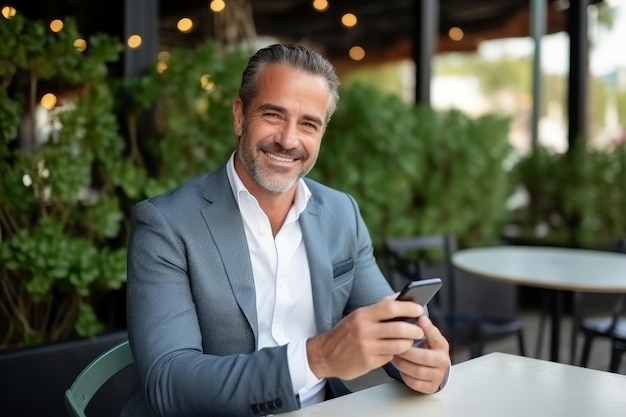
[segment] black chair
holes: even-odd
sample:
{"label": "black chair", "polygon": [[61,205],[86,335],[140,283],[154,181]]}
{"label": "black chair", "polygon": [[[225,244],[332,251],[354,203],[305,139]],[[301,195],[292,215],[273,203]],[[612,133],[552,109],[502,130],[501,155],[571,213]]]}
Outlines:
{"label": "black chair", "polygon": [[[583,347],[579,366],[587,367],[593,342],[596,337],[610,338],[612,345],[612,350],[608,369],[613,372],[617,372],[623,347],[626,343],[626,294],[612,295],[601,294],[601,295],[581,293],[573,293],[573,333],[575,338],[578,331],[583,334]],[[600,297],[609,298],[611,302],[608,308],[603,309],[612,311],[609,315],[595,316],[585,312],[589,310],[600,310],[602,306],[594,305],[594,309],[588,306]],[[616,250],[626,255],[626,239],[619,239]],[[575,354],[576,341],[572,339],[572,353]],[[626,270],[624,273],[626,279]]]}
{"label": "black chair", "polygon": [[[392,288],[398,292],[408,281],[423,279],[438,276],[443,280],[443,287],[428,306],[430,315],[434,323],[439,327],[450,343],[452,354],[457,347],[467,346],[471,358],[482,355],[485,343],[513,335],[517,335],[519,353],[525,355],[523,331],[523,322],[513,317],[502,318],[499,311],[492,309],[491,314],[485,314],[485,305],[480,296],[488,292],[488,297],[495,299],[494,288],[498,291],[514,289],[514,287],[489,282],[477,278],[465,277],[461,280],[457,280],[457,273],[450,259],[457,248],[455,236],[447,234],[437,234],[408,237],[388,237],[384,240],[383,253],[386,264],[386,274]],[[479,285],[481,289],[469,288],[470,282]]]}
{"label": "black chair", "polygon": [[611,372],[618,372],[621,360],[621,356],[626,350],[626,339],[614,339],[612,345],[610,368]]}

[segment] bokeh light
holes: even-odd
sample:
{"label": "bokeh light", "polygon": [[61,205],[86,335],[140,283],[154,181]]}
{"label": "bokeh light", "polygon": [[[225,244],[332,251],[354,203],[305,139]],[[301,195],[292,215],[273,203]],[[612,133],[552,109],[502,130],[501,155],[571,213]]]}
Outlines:
{"label": "bokeh light", "polygon": [[178,21],[177,25],[177,29],[181,32],[183,33],[187,33],[192,30],[194,25],[192,20],[189,18],[182,18]]}
{"label": "bokeh light", "polygon": [[347,27],[352,27],[356,25],[357,23],[357,18],[354,14],[350,13],[345,13],[347,14],[344,14],[341,20],[342,24]]}
{"label": "bokeh light", "polygon": [[6,6],[2,8],[2,16],[6,19],[10,19],[14,17],[17,13],[17,10],[14,8],[10,6]]}
{"label": "bokeh light", "polygon": [[328,9],[329,5],[329,4],[327,0],[314,0],[312,6],[313,4],[313,8],[318,11],[324,11]]}
{"label": "bokeh light", "polygon": [[209,7],[214,12],[220,12],[224,10],[226,6],[225,1],[221,0],[212,0]]}
{"label": "bokeh light", "polygon": [[365,55],[365,51],[362,47],[358,46],[353,46],[349,51],[349,55],[352,60],[357,61],[364,59]]}
{"label": "bokeh light", "polygon": [[57,102],[57,97],[52,93],[47,93],[41,98],[40,102],[41,106],[45,108],[47,110],[52,110],[56,104]]}
{"label": "bokeh light", "polygon": [[462,29],[458,27],[453,27],[449,29],[448,34],[450,38],[451,39],[455,41],[459,41],[463,39],[464,35],[464,33]]}
{"label": "bokeh light", "polygon": [[63,28],[64,24],[62,20],[58,19],[55,19],[51,21],[49,26],[52,31],[56,33],[60,32]]}
{"label": "bokeh light", "polygon": [[139,47],[142,43],[142,39],[140,35],[135,34],[128,37],[127,44],[130,48],[135,49]]}
{"label": "bokeh light", "polygon": [[81,52],[85,51],[87,47],[87,43],[85,39],[79,38],[74,41],[73,46],[80,52]]}

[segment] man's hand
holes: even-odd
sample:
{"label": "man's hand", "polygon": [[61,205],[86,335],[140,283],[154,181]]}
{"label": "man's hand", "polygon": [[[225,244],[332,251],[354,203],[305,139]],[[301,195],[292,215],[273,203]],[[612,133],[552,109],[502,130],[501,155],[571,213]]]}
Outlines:
{"label": "man's hand", "polygon": [[417,323],[419,327],[423,329],[426,340],[426,344],[420,347],[416,347],[397,355],[393,358],[392,363],[399,371],[405,383],[412,389],[416,391],[428,394],[437,392],[449,371],[450,364],[449,345],[446,339],[428,317],[423,316],[419,318]]}
{"label": "man's hand", "polygon": [[307,352],[309,365],[313,373],[319,378],[337,377],[348,380],[353,379],[364,374],[389,362],[394,358],[411,351],[414,340],[424,337],[424,331],[414,324],[403,321],[385,321],[399,317],[420,317],[424,311],[423,307],[410,301],[395,301],[395,295],[384,298],[375,304],[357,309],[343,319],[330,331],[308,339],[307,344]]}

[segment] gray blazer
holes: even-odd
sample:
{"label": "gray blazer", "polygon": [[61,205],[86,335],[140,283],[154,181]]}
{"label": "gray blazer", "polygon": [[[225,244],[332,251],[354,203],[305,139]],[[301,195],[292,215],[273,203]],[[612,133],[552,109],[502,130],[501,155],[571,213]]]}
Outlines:
{"label": "gray blazer", "polygon": [[[299,398],[294,394],[288,368],[286,345],[257,351],[258,331],[253,274],[242,220],[223,165],[215,171],[195,178],[169,192],[137,204],[134,209],[128,255],[127,311],[129,337],[140,378],[140,386],[122,412],[122,416],[161,415],[184,416],[248,416],[291,411],[300,408]],[[358,307],[372,303],[393,292],[374,260],[370,237],[354,199],[343,193],[306,178],[312,196],[300,218],[310,269],[316,323],[319,332],[329,331],[343,316]],[[336,380],[329,383],[331,390],[337,386]]]}

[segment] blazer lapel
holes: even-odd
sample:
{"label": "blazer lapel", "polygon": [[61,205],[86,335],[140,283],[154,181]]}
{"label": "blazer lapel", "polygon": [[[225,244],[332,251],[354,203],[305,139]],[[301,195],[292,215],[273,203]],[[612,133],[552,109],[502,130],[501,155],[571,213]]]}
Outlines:
{"label": "blazer lapel", "polygon": [[[208,178],[205,197],[210,203],[201,210],[208,225],[209,230],[220,253],[235,296],[240,307],[250,324],[255,337],[255,344],[258,344],[258,320],[256,312],[256,296],[252,268],[242,220],[228,181],[224,164]],[[333,277],[332,262],[325,243],[325,238],[321,231],[323,227],[319,208],[314,195],[309,201],[306,209],[299,217],[309,263],[315,317],[318,331],[329,331],[332,327],[332,281]]]}
{"label": "blazer lapel", "polygon": [[333,275],[331,259],[325,244],[326,239],[321,232],[322,228],[320,210],[313,196],[309,201],[306,209],[300,216],[300,222],[309,263],[313,301],[316,322],[318,331],[323,332],[332,329],[332,283]]}
{"label": "blazer lapel", "polygon": [[255,339],[255,347],[258,342],[258,322],[256,310],[256,296],[252,268],[242,220],[229,183],[224,165],[213,173],[207,183],[205,197],[211,204],[206,206],[201,210],[209,229],[211,235],[221,255],[227,275],[232,287],[234,295],[241,309],[251,326]]}

